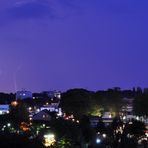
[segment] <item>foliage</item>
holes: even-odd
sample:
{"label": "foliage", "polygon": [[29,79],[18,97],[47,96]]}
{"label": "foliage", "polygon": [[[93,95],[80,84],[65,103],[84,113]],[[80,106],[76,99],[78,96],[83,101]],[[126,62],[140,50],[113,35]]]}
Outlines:
{"label": "foliage", "polygon": [[82,132],[83,138],[83,140],[87,143],[91,143],[95,136],[95,132],[93,128],[91,127],[90,122],[88,116],[83,116],[80,121],[80,127]]}
{"label": "foliage", "polygon": [[59,139],[60,139],[64,137],[66,139],[68,139],[72,141],[80,141],[81,133],[81,132],[77,123],[71,121],[65,120],[61,118],[53,120],[52,120],[50,124],[51,128],[54,132],[58,140]]}
{"label": "foliage", "polygon": [[142,116],[146,115],[144,116],[148,116],[148,93],[144,93],[144,94],[139,95],[134,99],[133,104],[133,110],[136,115]]}
{"label": "foliage", "polygon": [[59,148],[72,148],[72,144],[70,140],[65,138],[60,138],[62,139],[59,139],[56,143],[54,147]]}
{"label": "foliage", "polygon": [[15,100],[15,94],[11,93],[10,94],[4,93],[0,93],[0,104],[10,104],[10,102]]}
{"label": "foliage", "polygon": [[0,147],[3,148],[46,148],[42,145],[41,141],[40,141],[37,139],[30,140],[26,137],[22,135],[14,134],[10,134],[6,133],[8,134],[0,134]]}
{"label": "foliage", "polygon": [[107,109],[108,111],[118,113],[120,111],[122,103],[122,100],[120,92],[112,90],[109,90],[107,93],[106,100],[104,100],[104,104],[105,106],[103,107],[107,107]]}
{"label": "foliage", "polygon": [[121,96],[121,92],[113,90],[112,89],[105,92],[94,92],[88,91],[84,89],[71,89],[73,90],[68,90],[68,91],[62,94],[61,104],[60,102],[60,104],[64,112],[71,114],[72,114],[76,117],[80,118],[83,115],[91,115],[98,116],[103,115],[101,114],[105,111],[115,112],[113,113],[117,114],[121,108],[122,101]]}
{"label": "foliage", "polygon": [[128,124],[127,128],[126,126],[127,130],[126,128],[127,132],[128,134],[129,132],[129,134],[134,136],[134,137],[138,138],[145,135],[145,129],[146,131],[145,124],[143,122],[135,120],[132,120],[132,124]]}
{"label": "foliage", "polygon": [[103,114],[104,110],[104,108],[97,104],[94,104],[91,111],[90,115],[93,116],[101,116]]}
{"label": "foliage", "polygon": [[69,114],[73,114],[74,116],[79,118],[83,115],[87,115],[90,114],[91,110],[93,110],[93,104],[94,104],[92,100],[92,98],[89,91],[82,89],[72,89],[74,90],[70,90],[65,93],[62,94],[61,106],[64,111],[65,112]]}
{"label": "foliage", "polygon": [[15,106],[10,106],[10,114],[12,122],[13,123],[17,125],[21,123],[22,122],[28,122],[29,120],[29,113],[27,109],[27,106],[20,100],[16,101],[19,103]]}
{"label": "foliage", "polygon": [[102,134],[106,132],[106,129],[105,124],[102,120],[102,119],[101,117],[98,123],[97,122],[97,127],[96,128],[97,132],[100,132]]}

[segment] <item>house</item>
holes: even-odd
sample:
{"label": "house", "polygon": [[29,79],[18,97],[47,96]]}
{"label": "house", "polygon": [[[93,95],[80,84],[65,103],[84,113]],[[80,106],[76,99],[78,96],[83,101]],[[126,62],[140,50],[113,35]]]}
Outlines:
{"label": "house", "polygon": [[35,121],[50,121],[52,117],[49,111],[47,110],[43,110],[39,112],[32,117],[32,120]]}
{"label": "house", "polygon": [[97,128],[97,125],[100,121],[101,119],[102,121],[105,125],[106,126],[107,126],[112,123],[113,119],[111,118],[107,118],[96,116],[90,116],[89,118],[91,126],[95,128],[96,126]]}
{"label": "house", "polygon": [[47,102],[47,104],[40,107],[41,112],[43,110],[47,110],[51,112],[56,112],[58,116],[62,116],[62,110],[63,109],[59,108],[59,100],[54,100],[56,101],[52,101],[49,105]]}
{"label": "house", "polygon": [[58,112],[59,109],[58,106],[60,104],[56,103],[50,103],[52,104],[42,106],[41,108],[40,106],[40,110],[45,110],[45,109],[51,112]]}
{"label": "house", "polygon": [[4,104],[2,105],[1,103],[0,108],[0,115],[9,113],[9,105]]}

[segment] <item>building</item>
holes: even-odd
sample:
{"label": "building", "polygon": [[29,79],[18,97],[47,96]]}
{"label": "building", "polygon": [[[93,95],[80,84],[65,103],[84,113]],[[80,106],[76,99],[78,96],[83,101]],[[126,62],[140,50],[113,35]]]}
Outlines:
{"label": "building", "polygon": [[51,116],[49,111],[47,110],[43,110],[39,112],[32,117],[32,120],[35,121],[50,121],[52,117]]}
{"label": "building", "polygon": [[107,117],[109,118],[105,117],[93,116],[89,116],[89,120],[92,127],[97,127],[98,124],[101,120],[105,125],[106,126],[110,125],[113,121],[113,118]]}
{"label": "building", "polygon": [[4,114],[8,114],[9,112],[9,108],[10,110],[9,105],[0,105],[0,115]]}
{"label": "building", "polygon": [[44,91],[43,93],[47,94],[48,97],[52,99],[54,98],[61,99],[61,92],[59,91]]}
{"label": "building", "polygon": [[62,110],[63,109],[59,108],[59,102],[56,103],[55,101],[54,103],[52,103],[49,105],[45,105],[41,107],[40,108],[41,112],[43,110],[47,110],[51,112],[56,112],[58,116],[62,116]]}
{"label": "building", "polygon": [[51,112],[58,112],[59,108],[57,106],[53,105],[48,105],[40,107],[40,109],[41,111],[46,109],[47,110]]}
{"label": "building", "polygon": [[132,120],[130,119],[134,118],[133,111],[133,98],[128,99],[130,98],[123,98],[124,105],[121,107],[121,112],[124,119],[125,120]]}
{"label": "building", "polygon": [[32,96],[32,92],[23,90],[21,91],[17,91],[16,94],[16,99],[26,99],[30,98],[31,100]]}

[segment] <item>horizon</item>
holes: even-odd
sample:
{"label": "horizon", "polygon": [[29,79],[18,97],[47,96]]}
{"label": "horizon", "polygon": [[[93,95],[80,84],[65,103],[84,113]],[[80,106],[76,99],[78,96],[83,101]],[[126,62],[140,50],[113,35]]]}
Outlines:
{"label": "horizon", "polygon": [[0,89],[0,93],[9,93],[7,94],[13,93],[14,94],[19,91],[29,91],[33,93],[39,93],[51,91],[58,91],[62,93],[66,92],[70,90],[79,89],[83,89],[91,92],[92,90],[92,92],[103,91],[107,91],[111,89],[114,90],[112,89],[118,88],[121,90],[119,91],[124,91],[129,90],[133,91],[135,89],[136,92],[138,88],[139,88],[143,91],[146,89],[148,89],[148,87],[144,87],[144,88],[138,86],[138,87],[126,88],[122,89],[124,88],[119,87],[115,86],[117,87],[111,87],[104,89],[99,89],[93,90],[85,88],[79,87],[75,88],[71,88],[64,90],[56,90],[58,89],[46,90],[34,91],[27,89],[23,89],[25,88],[15,91],[17,92],[11,91],[1,91]]}

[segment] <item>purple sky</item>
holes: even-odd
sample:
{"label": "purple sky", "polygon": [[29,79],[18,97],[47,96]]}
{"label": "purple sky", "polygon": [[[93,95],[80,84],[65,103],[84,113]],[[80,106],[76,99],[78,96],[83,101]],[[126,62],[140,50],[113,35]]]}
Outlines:
{"label": "purple sky", "polygon": [[105,89],[118,86],[124,89],[136,86],[147,87],[148,81],[148,8],[148,0],[0,0],[0,91],[4,91],[8,92],[23,89],[34,91],[51,90],[66,90],[70,88],[81,87],[91,90]]}

